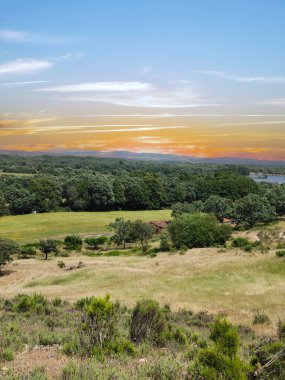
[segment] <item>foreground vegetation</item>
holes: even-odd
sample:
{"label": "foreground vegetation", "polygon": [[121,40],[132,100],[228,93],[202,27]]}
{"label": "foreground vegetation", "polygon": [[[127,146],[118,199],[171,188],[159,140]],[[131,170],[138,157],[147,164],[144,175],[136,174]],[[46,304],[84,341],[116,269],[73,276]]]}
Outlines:
{"label": "foreground vegetation", "polygon": [[[166,304],[163,308],[155,300],[141,300],[131,309],[113,301],[109,296],[102,298],[91,297],[79,300],[74,306],[55,297],[51,302],[38,293],[30,296],[21,294],[9,300],[2,300],[0,304],[1,322],[0,360],[2,364],[2,379],[25,379],[44,380],[50,378],[51,370],[45,367],[45,363],[41,362],[39,368],[29,365],[36,352],[55,349],[61,354],[61,364],[50,362],[57,366],[52,378],[68,380],[95,379],[210,379],[283,379],[285,374],[284,370],[285,326],[281,320],[273,336],[257,336],[252,329],[242,325],[233,325],[223,316],[182,309],[174,313]],[[29,375],[17,366],[17,358],[21,355],[25,355],[27,368],[34,367]]]}

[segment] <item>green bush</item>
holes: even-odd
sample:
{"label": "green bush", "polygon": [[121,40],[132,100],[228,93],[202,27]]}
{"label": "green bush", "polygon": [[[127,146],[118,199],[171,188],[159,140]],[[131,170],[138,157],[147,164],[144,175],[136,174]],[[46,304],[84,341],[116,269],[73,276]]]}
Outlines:
{"label": "green bush", "polygon": [[225,244],[225,243],[231,235],[232,229],[229,225],[223,225],[219,224],[215,216],[209,214],[199,213],[192,214],[184,214],[177,217],[169,224],[168,229],[170,236],[174,246],[179,249],[180,247],[185,246],[188,248],[199,248]]}
{"label": "green bush", "polygon": [[86,329],[92,347],[97,347],[100,349],[105,348],[112,340],[116,338],[117,334],[118,323],[119,315],[119,305],[114,303],[110,301],[110,296],[107,295],[105,298],[97,298],[91,297],[78,302],[77,305],[83,309],[83,328]]}
{"label": "green bush", "polygon": [[164,310],[160,308],[158,302],[151,300],[142,300],[137,303],[134,309],[131,317],[130,332],[130,337],[132,342],[136,343],[140,343],[145,340],[152,342],[154,344],[160,344],[161,342],[162,335],[167,329],[167,323]]}
{"label": "green bush", "polygon": [[255,310],[254,309],[253,319],[252,321],[253,325],[268,324],[270,324],[270,320],[267,314],[263,311],[259,309]]}
{"label": "green bush", "polygon": [[58,261],[57,266],[62,269],[66,267],[65,263],[62,261]]}
{"label": "green bush", "polygon": [[280,251],[276,251],[276,256],[279,257],[285,257],[285,250],[278,250]]}
{"label": "green bush", "polygon": [[32,296],[21,294],[15,297],[12,303],[12,307],[14,311],[21,313],[24,313],[30,311],[34,311],[38,313],[45,312],[48,302],[47,300],[43,295],[34,293]]}
{"label": "green bush", "polygon": [[99,237],[86,238],[85,241],[86,244],[93,249],[96,250],[100,248],[99,246],[104,244],[108,241],[108,237],[104,236],[97,236]]}
{"label": "green bush", "polygon": [[20,252],[18,256],[19,256],[19,258],[27,259],[28,258],[36,255],[36,248],[34,246],[28,245],[24,245],[20,247]]}
{"label": "green bush", "polygon": [[13,361],[14,359],[14,355],[13,351],[9,348],[5,348],[1,354],[0,354],[3,361]]}
{"label": "green bush", "polygon": [[75,235],[69,235],[65,237],[64,242],[66,249],[70,251],[72,250],[81,251],[82,247],[83,241],[79,236]]}

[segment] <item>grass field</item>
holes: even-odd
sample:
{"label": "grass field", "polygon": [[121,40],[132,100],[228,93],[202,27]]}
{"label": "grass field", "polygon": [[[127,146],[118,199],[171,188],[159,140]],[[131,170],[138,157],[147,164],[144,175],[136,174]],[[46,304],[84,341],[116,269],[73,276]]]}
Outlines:
{"label": "grass field", "polygon": [[[190,249],[185,255],[173,254],[159,254],[155,259],[141,256],[115,257],[98,257],[76,256],[65,258],[53,258],[47,261],[39,259],[19,260],[9,265],[6,269],[8,275],[1,277],[0,282],[1,296],[9,297],[21,292],[33,293],[40,292],[51,298],[57,296],[73,301],[86,296],[111,294],[113,298],[118,300],[127,305],[132,305],[141,297],[158,299],[162,304],[169,303],[173,309],[186,308],[194,310],[207,310],[211,312],[226,312],[234,322],[251,322],[253,309],[262,308],[276,324],[278,317],[285,319],[285,261],[276,257],[274,253],[250,255],[231,250],[220,252],[216,248],[206,249]],[[82,261],[86,264],[85,268],[69,271],[57,268],[58,259],[63,260],[68,266]]]}
{"label": "grass field", "polygon": [[140,219],[144,221],[159,220],[165,220],[170,219],[171,210],[148,210],[146,211],[121,211],[99,212],[62,212],[39,214],[34,214],[14,216],[6,216],[0,218],[0,236],[2,236],[14,239],[21,243],[32,242],[48,237],[61,239],[68,234],[93,234],[107,232],[106,226],[117,218],[120,217],[133,220]]}

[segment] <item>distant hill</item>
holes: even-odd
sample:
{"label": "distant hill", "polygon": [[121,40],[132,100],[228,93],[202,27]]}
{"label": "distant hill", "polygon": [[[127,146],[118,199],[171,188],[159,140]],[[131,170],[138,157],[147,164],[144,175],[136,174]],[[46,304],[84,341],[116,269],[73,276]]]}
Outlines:
{"label": "distant hill", "polygon": [[285,166],[285,161],[265,160],[261,160],[249,158],[222,157],[208,158],[170,154],[144,153],[138,153],[126,151],[111,151],[107,152],[95,151],[84,151],[78,150],[66,151],[62,150],[46,152],[31,152],[15,150],[0,150],[0,154],[11,155],[33,156],[46,155],[51,155],[90,156],[106,158],[118,158],[142,160],[158,161],[177,162],[202,163],[215,164],[236,164],[268,166]]}

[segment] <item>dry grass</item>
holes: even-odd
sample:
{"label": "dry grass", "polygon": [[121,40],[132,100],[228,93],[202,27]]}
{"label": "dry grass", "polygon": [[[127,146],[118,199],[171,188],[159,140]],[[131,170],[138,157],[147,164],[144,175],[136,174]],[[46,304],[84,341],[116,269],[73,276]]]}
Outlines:
{"label": "dry grass", "polygon": [[46,261],[38,259],[22,260],[15,261],[6,268],[8,274],[0,279],[1,296],[9,297],[21,292],[29,293],[40,292],[50,298],[57,296],[73,301],[86,296],[111,294],[113,298],[118,300],[127,305],[132,305],[141,297],[158,299],[162,304],[169,303],[173,309],[185,308],[196,310],[207,310],[211,312],[226,312],[234,322],[251,322],[253,309],[262,308],[270,317],[275,324],[278,317],[285,318],[285,261],[276,257],[273,253],[252,255],[231,250],[221,252],[217,249],[193,249],[182,256],[177,254],[160,254],[154,258],[149,258],[140,256],[116,257],[97,257],[75,256],[61,259],[68,265],[82,261],[86,264],[85,268],[69,271],[57,268],[57,257]]}

